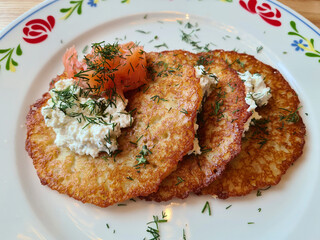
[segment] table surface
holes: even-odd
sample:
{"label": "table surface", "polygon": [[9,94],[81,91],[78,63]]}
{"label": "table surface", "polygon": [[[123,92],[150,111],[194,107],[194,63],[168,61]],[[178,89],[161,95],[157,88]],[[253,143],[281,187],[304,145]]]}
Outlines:
{"label": "table surface", "polygon": [[[0,31],[10,23],[17,18],[22,14],[43,1],[44,0],[0,0]],[[316,25],[320,29],[320,0],[278,0],[282,3],[296,11]]]}

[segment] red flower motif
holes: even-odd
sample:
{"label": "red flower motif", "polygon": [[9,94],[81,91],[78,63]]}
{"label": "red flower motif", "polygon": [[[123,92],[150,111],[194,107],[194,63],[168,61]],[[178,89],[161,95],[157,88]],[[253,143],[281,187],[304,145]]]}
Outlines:
{"label": "red flower motif", "polygon": [[34,19],[27,22],[23,30],[24,35],[27,36],[22,38],[27,42],[32,44],[36,44],[42,42],[47,39],[48,35],[47,32],[49,31],[51,32],[54,27],[55,23],[55,20],[53,16],[47,16],[47,21],[42,19]]}
{"label": "red flower motif", "polygon": [[265,21],[270,24],[274,26],[281,26],[281,22],[278,20],[281,16],[281,12],[278,9],[272,10],[271,6],[267,3],[262,3],[261,5],[257,6],[257,0],[250,0],[246,3],[244,0],[240,0],[239,3],[242,7],[251,13],[256,14],[257,14]]}

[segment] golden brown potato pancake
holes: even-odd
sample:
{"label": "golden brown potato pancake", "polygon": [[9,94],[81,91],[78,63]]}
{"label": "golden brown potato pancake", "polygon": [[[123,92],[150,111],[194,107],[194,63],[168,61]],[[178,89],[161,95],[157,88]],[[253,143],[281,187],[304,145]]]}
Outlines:
{"label": "golden brown potato pancake", "polygon": [[[42,98],[32,105],[27,116],[27,130],[26,149],[33,160],[33,163],[42,184],[85,203],[89,203],[104,207],[138,196],[144,196],[156,191],[161,181],[175,169],[178,163],[188,151],[192,149],[195,133],[194,126],[197,112],[202,99],[202,91],[192,66],[177,64],[176,56],[159,53],[151,53],[147,55],[149,79],[149,83],[138,90],[130,92],[125,96],[130,100],[126,110],[131,111],[134,121],[132,127],[121,130],[122,134],[118,139],[119,151],[111,157],[102,152],[96,159],[86,155],[80,156],[65,148],[59,148],[54,144],[55,136],[53,129],[46,126],[40,109],[45,105],[49,98],[49,93],[44,94]],[[138,165],[137,156],[145,145],[152,152],[146,157],[148,164]]]}
{"label": "golden brown potato pancake", "polygon": [[242,149],[239,155],[230,162],[220,177],[207,187],[202,190],[200,194],[210,194],[224,199],[233,196],[240,196],[245,195],[254,190],[268,187],[268,186],[277,184],[290,166],[300,157],[303,151],[305,132],[306,134],[305,126],[298,112],[300,102],[297,95],[280,73],[276,70],[251,56],[234,52],[225,52],[221,50],[216,50],[214,55],[223,59],[235,70],[241,72],[249,71],[252,73],[260,73],[265,80],[266,85],[270,87],[272,96],[265,107],[258,108],[258,113],[262,116],[261,120],[256,121],[255,126],[251,126],[249,130],[246,134],[242,144]]}
{"label": "golden brown potato pancake", "polygon": [[[215,74],[219,81],[212,93],[203,104],[203,109],[198,118],[199,129],[197,134],[199,138],[199,142],[203,153],[200,155],[186,155],[183,160],[178,165],[177,170],[170,174],[161,184],[158,191],[144,198],[147,200],[162,201],[167,201],[175,197],[180,198],[186,198],[190,192],[198,192],[200,189],[209,184],[222,173],[227,163],[237,155],[241,149],[241,138],[245,123],[251,114],[247,111],[248,107],[245,101],[245,87],[243,83],[236,72],[228,67],[224,60],[215,57],[209,53],[203,53],[196,55],[187,55],[181,50],[178,57],[182,63],[186,61],[193,65],[204,65],[208,74]],[[175,55],[179,54],[176,50]]]}

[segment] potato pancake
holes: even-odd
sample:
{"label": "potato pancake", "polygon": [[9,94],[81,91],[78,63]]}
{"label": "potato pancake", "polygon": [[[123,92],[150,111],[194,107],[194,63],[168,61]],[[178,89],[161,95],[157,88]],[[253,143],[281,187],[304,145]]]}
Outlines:
{"label": "potato pancake", "polygon": [[242,144],[242,149],[239,155],[230,162],[220,177],[207,187],[202,190],[200,194],[208,194],[216,196],[223,199],[233,196],[243,196],[255,190],[278,184],[282,176],[287,170],[302,154],[305,141],[304,138],[306,133],[305,126],[298,112],[300,103],[297,95],[280,73],[271,67],[246,54],[241,54],[234,52],[227,52],[220,50],[216,50],[214,55],[223,59],[235,70],[241,72],[248,71],[252,73],[260,73],[265,80],[266,85],[270,87],[272,96],[266,106],[257,109],[257,111],[262,117],[262,119],[255,121],[246,134]]}
{"label": "potato pancake", "polygon": [[198,122],[199,128],[197,133],[202,152],[202,155],[186,155],[183,160],[178,165],[177,170],[170,174],[161,184],[158,191],[144,198],[147,200],[162,201],[167,201],[175,197],[180,198],[186,198],[190,192],[198,192],[202,188],[208,185],[224,171],[226,164],[236,156],[241,151],[241,137],[244,129],[244,125],[251,113],[247,111],[248,107],[245,101],[246,94],[244,85],[236,72],[228,67],[224,60],[215,57],[211,53],[201,53],[197,55],[191,55],[181,51],[174,51],[174,54],[179,58],[182,63],[186,61],[193,65],[204,65],[207,74],[213,74],[217,77],[218,83],[203,104],[203,109],[198,118]]}
{"label": "potato pancake", "polygon": [[[179,161],[192,149],[195,132],[194,126],[198,109],[202,99],[202,91],[199,83],[199,79],[195,77],[195,72],[193,66],[178,64],[178,60],[175,56],[158,53],[147,53],[148,83],[136,90],[126,93],[126,97],[129,101],[127,109],[134,118],[133,125],[129,128],[122,129],[122,133],[118,140],[119,149],[111,156],[101,152],[97,158],[86,155],[79,155],[72,152],[67,148],[57,147],[54,143],[56,134],[53,129],[46,126],[41,110],[46,104],[50,97],[49,93],[45,93],[41,99],[31,106],[27,118],[27,130],[26,149],[32,159],[35,168],[42,184],[85,203],[89,203],[104,207],[138,196],[145,196],[157,190],[160,183],[166,177],[175,169]],[[142,164],[139,159],[142,155],[146,161]]]}

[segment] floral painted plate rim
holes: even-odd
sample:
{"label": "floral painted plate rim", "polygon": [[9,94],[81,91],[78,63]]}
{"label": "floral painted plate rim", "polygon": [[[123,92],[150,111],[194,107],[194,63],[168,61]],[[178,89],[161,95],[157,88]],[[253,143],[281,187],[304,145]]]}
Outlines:
{"label": "floral painted plate rim", "polygon": [[[307,231],[310,239],[320,236],[320,230],[316,228],[320,222],[320,208],[316,205],[320,198],[320,194],[315,190],[320,181],[318,172],[320,155],[317,146],[319,146],[319,125],[317,121],[320,115],[317,105],[319,101],[318,91],[320,84],[317,78],[320,73],[320,30],[307,20],[282,4],[272,0],[196,1],[180,0],[166,1],[124,0],[113,1],[83,0],[66,1],[50,0],[43,3],[23,15],[0,32],[0,89],[5,90],[1,96],[1,109],[7,114],[0,120],[2,127],[0,133],[1,138],[0,151],[6,160],[1,171],[0,181],[6,196],[0,199],[4,214],[0,217],[6,239],[63,239],[67,238],[88,239],[104,239],[112,237],[120,239],[151,237],[146,223],[152,221],[152,216],[160,215],[163,210],[167,215],[168,223],[161,224],[160,232],[162,239],[208,239],[212,234],[206,230],[211,229],[216,237],[227,239],[246,239],[254,237],[261,239],[301,239]],[[90,205],[84,205],[41,186],[32,167],[31,161],[24,150],[24,119],[30,104],[41,95],[47,83],[38,88],[39,78],[56,72],[62,66],[47,70],[49,65],[57,65],[63,51],[72,44],[79,42],[85,46],[79,39],[88,38],[85,33],[93,33],[100,37],[98,32],[113,23],[115,27],[106,30],[105,36],[113,35],[111,31],[131,30],[122,19],[138,29],[130,31],[131,36],[140,37],[151,50],[164,50],[168,47],[173,49],[180,47],[193,51],[219,47],[229,48],[241,41],[240,47],[244,50],[280,70],[300,96],[303,106],[301,113],[307,125],[308,134],[305,154],[285,176],[281,183],[258,198],[254,193],[242,198],[229,199],[225,201],[215,200],[207,196],[198,197],[192,196],[185,200],[176,200],[161,204],[138,201],[134,203],[128,202],[126,206],[113,206],[104,210]],[[219,36],[218,46],[213,43],[202,44],[194,33],[198,31],[197,21],[203,24]],[[167,30],[173,36],[175,28],[180,35],[192,37],[187,40],[182,38],[179,42],[163,40]],[[207,201],[211,204],[212,213],[209,217],[208,208],[201,212]],[[159,35],[148,35],[154,27],[159,30]],[[205,29],[204,39],[207,33]]]}

